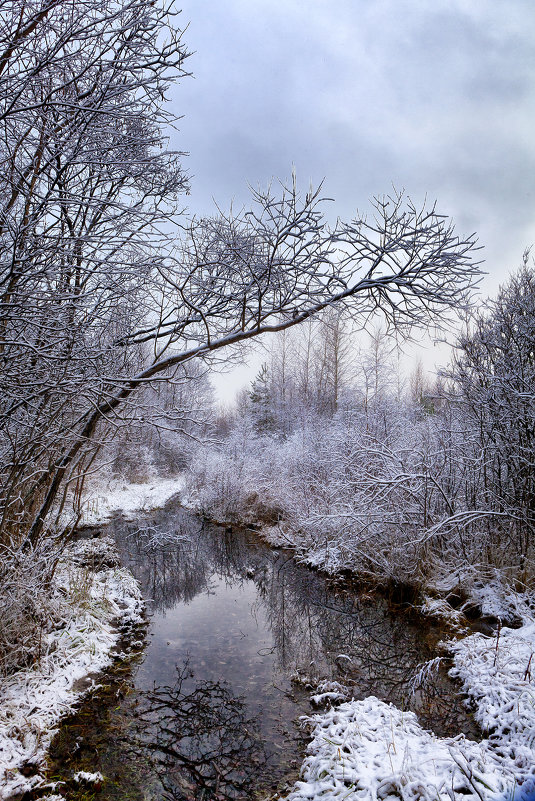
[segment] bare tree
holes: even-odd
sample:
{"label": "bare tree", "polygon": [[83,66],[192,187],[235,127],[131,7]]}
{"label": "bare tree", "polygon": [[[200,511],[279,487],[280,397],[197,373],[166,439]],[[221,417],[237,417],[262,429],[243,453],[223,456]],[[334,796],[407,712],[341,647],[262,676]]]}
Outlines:
{"label": "bare tree", "polygon": [[117,377],[138,371],[144,359],[139,348],[115,348],[114,343],[144,319],[151,295],[151,273],[163,240],[158,229],[175,209],[175,200],[185,183],[178,156],[163,149],[162,127],[172,120],[161,104],[169,78],[181,72],[185,52],[168,10],[144,0],[86,0],[70,5],[53,0],[30,3],[7,0],[0,12],[0,353],[0,409],[1,499],[0,542],[18,538],[31,524],[57,464],[80,432],[78,423],[116,384]]}
{"label": "bare tree", "polygon": [[426,323],[464,302],[478,275],[472,259],[475,238],[459,239],[448,222],[432,208],[419,210],[399,195],[375,200],[373,218],[362,217],[329,229],[322,215],[319,189],[301,195],[296,185],[254,192],[252,208],[233,215],[191,220],[184,234],[176,239],[167,232],[185,183],[178,155],[166,151],[162,130],[171,120],[162,103],[169,80],[183,73],[184,47],[172,26],[171,9],[146,0],[86,0],[70,5],[49,0],[29,4],[11,0],[2,9],[0,21],[0,164],[0,355],[2,359],[0,425],[2,517],[0,539],[35,546],[62,485],[72,477],[118,413],[144,383],[169,377],[194,358],[208,360],[266,332],[284,331],[337,304],[363,322],[381,308],[390,325],[405,328]]}
{"label": "bare tree", "polygon": [[316,409],[322,413],[334,414],[338,408],[340,396],[348,384],[353,349],[350,334],[350,328],[347,310],[337,306],[326,309],[319,318],[314,340],[314,376]]}

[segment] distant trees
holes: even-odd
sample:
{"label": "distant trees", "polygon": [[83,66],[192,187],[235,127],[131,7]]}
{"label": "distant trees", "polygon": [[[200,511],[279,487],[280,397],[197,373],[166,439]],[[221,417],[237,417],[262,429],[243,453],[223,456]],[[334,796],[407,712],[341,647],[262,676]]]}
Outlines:
{"label": "distant trees", "polygon": [[349,388],[353,375],[351,364],[354,355],[352,331],[347,310],[337,307],[327,307],[296,328],[284,331],[272,342],[269,351],[269,360],[264,363],[252,384],[250,395],[250,409],[257,430],[289,434],[305,416],[332,416],[338,409],[340,400]]}

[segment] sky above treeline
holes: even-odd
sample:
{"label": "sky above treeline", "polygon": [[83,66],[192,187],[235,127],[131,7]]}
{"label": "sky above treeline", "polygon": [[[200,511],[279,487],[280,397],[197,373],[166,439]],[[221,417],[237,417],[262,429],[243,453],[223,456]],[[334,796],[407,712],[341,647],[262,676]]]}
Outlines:
{"label": "sky above treeline", "polygon": [[324,193],[335,200],[328,213],[348,219],[367,208],[371,196],[403,188],[418,204],[427,196],[441,212],[451,216],[461,236],[477,231],[488,275],[482,285],[483,296],[494,295],[498,287],[521,262],[523,251],[535,242],[535,2],[528,0],[251,0],[183,0],[179,19],[188,49],[194,52],[185,64],[194,76],[183,80],[171,91],[174,110],[183,116],[173,144],[190,154],[183,161],[191,177],[190,212],[212,213],[214,199],[223,209],[248,203],[248,184],[265,187],[272,178],[288,178],[294,165],[302,188],[325,179]]}

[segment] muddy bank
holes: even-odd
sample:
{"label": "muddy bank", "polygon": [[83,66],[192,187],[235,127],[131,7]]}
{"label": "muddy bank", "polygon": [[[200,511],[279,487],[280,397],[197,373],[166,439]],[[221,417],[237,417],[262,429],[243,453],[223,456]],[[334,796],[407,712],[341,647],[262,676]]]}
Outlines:
{"label": "muddy bank", "polygon": [[84,694],[94,685],[96,673],[116,661],[127,659],[126,646],[130,649],[138,638],[139,627],[143,624],[143,606],[138,585],[128,570],[120,566],[113,542],[106,538],[75,542],[63,552],[56,568],[52,590],[60,612],[59,623],[44,634],[39,644],[38,657],[32,667],[18,672],[4,679],[0,691],[0,799],[30,798],[35,790],[43,786],[47,750],[56,727],[68,711],[75,708]]}

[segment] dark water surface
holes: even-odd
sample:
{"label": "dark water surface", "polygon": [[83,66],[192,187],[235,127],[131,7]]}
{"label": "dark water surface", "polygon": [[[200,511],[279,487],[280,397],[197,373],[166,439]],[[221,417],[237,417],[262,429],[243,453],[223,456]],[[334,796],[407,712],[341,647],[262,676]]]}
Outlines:
{"label": "dark water surface", "polygon": [[[295,722],[299,716],[313,711],[309,698],[320,680],[331,680],[347,687],[350,697],[362,698],[372,694],[418,713],[421,723],[441,735],[478,735],[457,694],[457,689],[442,672],[436,673],[424,691],[412,692],[412,680],[422,663],[435,657],[440,631],[382,599],[352,592],[349,588],[295,563],[289,552],[269,550],[253,532],[231,531],[208,524],[173,503],[139,524],[117,520],[110,526],[125,560],[141,583],[149,608],[148,644],[143,654],[110,674],[109,684],[64,725],[54,744],[52,775],[65,778],[77,770],[100,770],[106,778],[94,797],[105,799],[262,799],[295,778],[303,755],[305,734]],[[92,798],[70,788],[67,798]]]}

